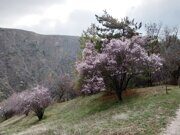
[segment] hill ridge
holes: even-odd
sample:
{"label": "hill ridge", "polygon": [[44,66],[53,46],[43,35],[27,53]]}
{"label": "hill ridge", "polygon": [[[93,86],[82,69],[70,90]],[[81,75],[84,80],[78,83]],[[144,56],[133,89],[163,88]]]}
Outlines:
{"label": "hill ridge", "polygon": [[73,66],[77,58],[78,53],[80,48],[79,41],[79,37],[75,36],[48,35],[44,35],[36,33],[18,29],[0,28],[0,99],[5,98],[14,91],[21,91],[39,83],[52,84],[61,74],[68,73],[73,75]]}

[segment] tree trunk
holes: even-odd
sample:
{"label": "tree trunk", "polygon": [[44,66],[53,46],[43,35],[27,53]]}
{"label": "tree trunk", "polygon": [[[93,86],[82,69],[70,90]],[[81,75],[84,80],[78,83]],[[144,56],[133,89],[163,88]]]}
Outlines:
{"label": "tree trunk", "polygon": [[168,92],[167,83],[165,87],[166,87],[166,94],[168,94]]}
{"label": "tree trunk", "polygon": [[128,84],[132,77],[132,76],[133,75],[129,76],[124,84],[123,89],[124,92],[127,88]]}
{"label": "tree trunk", "polygon": [[114,89],[119,100],[119,101],[123,101],[122,94],[122,93],[126,88],[130,79],[131,79],[131,76],[127,78],[127,76],[125,72],[121,77],[120,79],[118,76],[114,76],[113,81]]}
{"label": "tree trunk", "polygon": [[29,112],[25,112],[25,115],[28,116]]}
{"label": "tree trunk", "polygon": [[44,112],[44,109],[38,109],[36,112],[37,118],[38,116],[39,121],[42,120]]}
{"label": "tree trunk", "polygon": [[119,101],[123,101],[122,96],[122,90],[118,89],[116,89],[116,94],[118,98]]}
{"label": "tree trunk", "polygon": [[112,79],[114,90],[116,93],[118,100],[120,101],[124,100],[122,98],[122,93],[123,89],[122,88],[123,82],[122,81],[120,82],[118,81],[118,77],[116,76],[115,75]]}
{"label": "tree trunk", "polygon": [[149,76],[148,81],[148,83],[149,87],[153,86],[152,79],[152,75],[150,71],[149,70],[148,78]]}
{"label": "tree trunk", "polygon": [[114,84],[115,86],[115,91],[117,96],[120,102],[121,101],[124,100],[122,98],[122,94],[123,88],[122,90],[122,85],[119,85],[118,81],[116,79],[116,83]]}

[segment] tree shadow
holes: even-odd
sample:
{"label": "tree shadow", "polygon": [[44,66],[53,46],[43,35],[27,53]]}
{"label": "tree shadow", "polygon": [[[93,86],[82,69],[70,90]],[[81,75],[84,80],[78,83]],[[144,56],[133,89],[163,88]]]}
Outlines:
{"label": "tree shadow", "polygon": [[120,101],[119,101],[116,96],[115,94],[111,93],[103,93],[102,96],[99,97],[93,100],[88,106],[88,108],[90,108],[88,112],[87,111],[86,115],[90,115],[100,112],[105,111],[118,105],[124,103]]}

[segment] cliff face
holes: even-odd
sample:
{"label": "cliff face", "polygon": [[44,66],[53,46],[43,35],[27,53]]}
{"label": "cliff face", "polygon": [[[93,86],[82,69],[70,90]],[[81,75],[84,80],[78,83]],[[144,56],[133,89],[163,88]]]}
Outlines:
{"label": "cliff face", "polygon": [[0,98],[4,98],[9,94],[14,91],[21,91],[30,87],[33,85],[41,83],[51,83],[59,76],[64,73],[68,73],[72,74],[74,67],[74,63],[77,57],[79,49],[79,37],[73,36],[69,36],[47,35],[42,35],[22,30],[10,29],[2,29],[1,27],[0,32],[0,93]]}

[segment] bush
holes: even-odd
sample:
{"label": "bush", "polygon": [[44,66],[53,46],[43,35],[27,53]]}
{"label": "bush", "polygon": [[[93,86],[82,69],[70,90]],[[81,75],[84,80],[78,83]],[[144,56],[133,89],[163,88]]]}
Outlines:
{"label": "bush", "polygon": [[66,75],[62,75],[54,84],[53,87],[49,88],[51,89],[51,93],[54,100],[59,102],[66,101],[72,99],[78,95],[76,91],[75,91],[73,87],[74,87],[73,84],[72,80],[69,75],[65,74]]}
{"label": "bush", "polygon": [[39,120],[41,120],[43,116],[45,108],[51,103],[51,98],[50,93],[48,89],[43,87],[44,86],[38,86],[34,88],[29,90],[24,91],[20,93],[15,93],[8,98],[8,99],[3,102],[2,103],[1,108],[1,112],[4,118],[7,119],[15,115],[23,115],[21,114],[29,115],[27,114],[31,111],[35,112],[35,113]]}
{"label": "bush", "polygon": [[36,86],[38,87],[33,88],[29,93],[27,96],[26,103],[27,101],[27,107],[26,105],[27,109],[25,110],[30,110],[34,111],[39,119],[40,121],[42,118],[44,113],[45,107],[46,109],[51,102],[51,97],[50,93],[47,88],[45,88],[41,86]]}
{"label": "bush", "polygon": [[18,114],[18,113],[20,109],[19,106],[20,108],[21,99],[17,97],[19,97],[20,96],[16,93],[13,94],[6,100],[2,102],[1,107],[1,111],[2,115],[5,119],[5,120],[12,117],[13,115]]}

